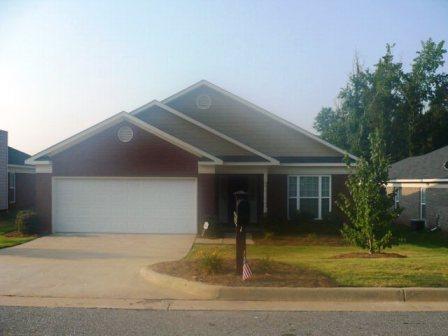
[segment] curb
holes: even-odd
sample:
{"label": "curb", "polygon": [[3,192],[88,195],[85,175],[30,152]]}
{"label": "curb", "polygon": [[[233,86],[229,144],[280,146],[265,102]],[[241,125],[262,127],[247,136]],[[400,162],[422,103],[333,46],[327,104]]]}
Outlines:
{"label": "curb", "polygon": [[219,298],[219,292],[222,286],[209,285],[172,276],[153,271],[149,266],[147,266],[140,269],[140,273],[145,280],[160,287],[181,291],[185,293],[194,295],[199,299],[215,299]]}
{"label": "curb", "polygon": [[233,287],[217,285],[212,285],[188,280],[156,272],[148,266],[141,269],[140,273],[146,281],[161,287],[167,288],[184,292],[195,296],[199,299],[214,299],[234,301],[274,301],[319,302],[428,302],[448,302],[448,288],[358,288],[348,287],[326,288],[299,288],[277,287]]}

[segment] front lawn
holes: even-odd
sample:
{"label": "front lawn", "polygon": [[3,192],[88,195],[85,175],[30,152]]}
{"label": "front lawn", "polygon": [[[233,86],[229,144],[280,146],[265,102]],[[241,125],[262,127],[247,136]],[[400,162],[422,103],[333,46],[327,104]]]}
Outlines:
{"label": "front lawn", "polygon": [[[331,278],[337,286],[396,287],[448,287],[448,244],[447,236],[440,232],[428,233],[406,232],[402,235],[406,242],[385,251],[406,256],[406,258],[334,258],[339,255],[363,251],[355,247],[345,245],[341,242],[337,244],[337,238],[330,240],[326,237],[313,236],[309,237],[304,236],[285,238],[276,238],[256,240],[256,244],[248,246],[247,255],[249,263],[251,259],[260,259],[269,257],[273,260],[317,272]],[[187,260],[196,259],[200,250],[217,250],[225,258],[234,258],[234,246],[228,245],[203,245],[195,244],[187,256]]]}
{"label": "front lawn", "polygon": [[22,236],[14,233],[15,230],[14,221],[15,214],[8,214],[4,213],[0,215],[0,249],[17,245],[30,241],[36,238],[36,236]]}

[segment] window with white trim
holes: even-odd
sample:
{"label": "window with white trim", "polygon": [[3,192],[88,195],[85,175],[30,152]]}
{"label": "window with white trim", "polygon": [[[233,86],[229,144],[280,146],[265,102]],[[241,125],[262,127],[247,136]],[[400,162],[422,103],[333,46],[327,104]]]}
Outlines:
{"label": "window with white trim", "polygon": [[9,172],[8,175],[8,190],[9,194],[8,195],[9,203],[15,203],[16,201],[16,177],[15,173]]}
{"label": "window with white trim", "polygon": [[288,177],[288,217],[291,219],[297,212],[297,210],[308,213],[316,219],[323,219],[331,210],[331,176],[327,175],[295,175]]}
{"label": "window with white trim", "polygon": [[394,190],[394,205],[395,209],[398,209],[400,203],[402,190],[401,187],[395,187]]}
{"label": "window with white trim", "polygon": [[426,220],[426,188],[420,188],[420,219]]}

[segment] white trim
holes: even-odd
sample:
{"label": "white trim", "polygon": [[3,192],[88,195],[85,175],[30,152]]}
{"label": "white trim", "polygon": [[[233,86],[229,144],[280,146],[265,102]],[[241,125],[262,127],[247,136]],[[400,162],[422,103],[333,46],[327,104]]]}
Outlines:
{"label": "white trim", "polygon": [[222,160],[208,153],[166,133],[155,127],[146,123],[139,119],[130,115],[125,112],[121,112],[83,131],[49,148],[38,153],[25,161],[28,164],[40,164],[35,160],[38,158],[45,155],[53,155],[58,153],[98,133],[103,130],[108,128],[123,121],[128,122],[156,136],[199,157],[204,156],[212,160],[216,164],[222,164]]}
{"label": "white trim", "polygon": [[[419,210],[420,208],[419,216],[421,220],[425,220],[426,222],[427,212],[426,214],[427,210],[427,194],[426,189],[425,187],[421,187],[420,190],[420,199]],[[423,206],[425,206],[425,217],[424,219],[422,215],[423,213]],[[425,195],[425,200],[423,203],[423,192]]]}
{"label": "white trim", "polygon": [[31,166],[22,165],[8,164],[8,172],[20,173],[29,174],[34,174],[35,172],[35,167]]}
{"label": "white trim", "polygon": [[91,179],[95,180],[102,179],[116,179],[123,180],[121,179],[132,180],[156,180],[160,179],[177,180],[197,180],[197,177],[193,176],[137,176],[52,176],[53,181],[54,180],[63,179]]}
{"label": "white trim", "polygon": [[[8,204],[12,204],[16,203],[16,173],[14,172],[8,172]],[[11,190],[14,190],[12,199],[9,198]],[[13,183],[11,182],[12,180],[13,182]]]}
{"label": "white trim", "polygon": [[[329,199],[329,213],[333,212],[332,211],[332,176],[330,175],[303,174],[298,175],[290,174],[292,175],[287,175],[287,218],[290,219],[289,210],[289,199],[296,199],[296,208],[300,211],[300,198],[313,199],[318,199],[318,216],[316,220],[323,220],[322,213],[322,199]],[[300,177],[318,177],[318,197],[300,197]],[[329,196],[322,196],[322,177],[329,177]],[[289,181],[290,177],[296,177],[296,196],[292,198],[289,194],[290,187],[289,186]]]}
{"label": "white trim", "polygon": [[51,174],[52,172],[52,164],[37,164],[36,167],[36,173],[42,174],[41,173],[47,174]]}
{"label": "white trim", "polygon": [[320,167],[312,166],[314,167],[309,166],[301,167],[296,166],[296,167],[291,166],[287,167],[281,166],[279,167],[272,167],[269,171],[273,174],[299,175],[305,175],[309,174],[314,175],[349,175],[353,173],[346,167]]}
{"label": "white trim", "polygon": [[268,169],[265,169],[263,173],[263,213],[265,216],[268,212],[268,208],[267,204],[268,200],[267,201],[268,189]]}
{"label": "white trim", "polygon": [[397,209],[398,209],[400,202],[401,202],[402,188],[401,186],[395,186],[393,187],[394,191],[394,208]]}
{"label": "white trim", "polygon": [[348,166],[344,163],[282,163],[281,166],[300,167],[346,167]]}
{"label": "white trim", "polygon": [[440,178],[441,179],[435,178],[437,179],[393,179],[388,181],[391,183],[418,183],[418,182],[422,183],[441,182],[448,182],[448,179]]}
{"label": "white trim", "polygon": [[279,161],[250,147],[222,133],[194,119],[193,119],[179,111],[172,108],[160,102],[153,100],[153,101],[129,113],[132,115],[137,115],[150,107],[157,106],[201,128],[227,141],[259,156],[267,160],[271,163],[275,164],[279,164]]}
{"label": "white trim", "polygon": [[240,166],[278,166],[277,164],[269,162],[224,162],[223,165]]}
{"label": "white trim", "polygon": [[216,166],[205,165],[198,165],[198,173],[201,174],[215,174],[216,170]]}
{"label": "white trim", "polygon": [[216,85],[204,80],[198,82],[175,94],[161,101],[165,104],[201,86],[206,86],[219,92],[224,95],[233,99],[268,116],[273,119],[293,129],[334,150],[345,155],[346,153],[351,158],[358,161],[357,157],[349,153],[338,147],[331,144],[317,136],[308,131],[266,110],[236,95],[221,88]]}
{"label": "white trim", "polygon": [[448,183],[422,183],[424,182],[418,183],[399,183],[395,182],[393,183],[389,183],[388,182],[387,187],[392,187],[411,188],[419,188],[424,187],[428,189],[430,188],[433,189],[448,189]]}

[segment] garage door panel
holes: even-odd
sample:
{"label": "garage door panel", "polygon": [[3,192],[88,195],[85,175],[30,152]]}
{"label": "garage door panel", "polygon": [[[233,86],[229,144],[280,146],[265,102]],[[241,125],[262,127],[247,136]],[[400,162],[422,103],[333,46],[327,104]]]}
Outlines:
{"label": "garage door panel", "polygon": [[144,178],[140,179],[78,178],[54,178],[53,183],[53,224],[54,232],[93,232],[128,233],[196,233],[196,197],[197,187],[195,179]]}

